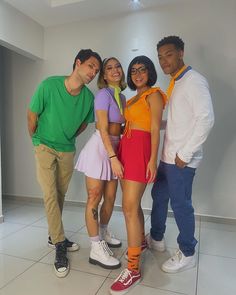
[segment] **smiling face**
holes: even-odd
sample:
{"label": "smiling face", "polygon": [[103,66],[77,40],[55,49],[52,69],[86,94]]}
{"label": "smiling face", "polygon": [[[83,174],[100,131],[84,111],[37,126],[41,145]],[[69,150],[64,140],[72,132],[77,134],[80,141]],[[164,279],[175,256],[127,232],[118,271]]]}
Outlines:
{"label": "smiling face", "polygon": [[169,74],[172,76],[173,76],[184,66],[183,57],[184,52],[180,49],[176,49],[175,45],[173,44],[168,44],[161,46],[158,50],[158,57],[160,65],[162,69],[165,74]]}
{"label": "smiling face", "polygon": [[145,65],[143,64],[134,64],[131,69],[130,74],[131,72],[131,79],[134,84],[135,85],[137,89],[142,88],[147,86],[148,80],[148,71]]}
{"label": "smiling face", "polygon": [[84,84],[88,84],[93,80],[100,69],[100,64],[98,60],[95,57],[91,56],[90,58],[86,60],[82,63],[81,62],[78,58],[76,62],[76,66],[75,70],[77,71],[77,73]]}
{"label": "smiling face", "polygon": [[119,86],[122,79],[123,73],[122,67],[119,61],[115,59],[111,58],[113,59],[109,59],[105,65],[104,70],[104,79],[108,85]]}

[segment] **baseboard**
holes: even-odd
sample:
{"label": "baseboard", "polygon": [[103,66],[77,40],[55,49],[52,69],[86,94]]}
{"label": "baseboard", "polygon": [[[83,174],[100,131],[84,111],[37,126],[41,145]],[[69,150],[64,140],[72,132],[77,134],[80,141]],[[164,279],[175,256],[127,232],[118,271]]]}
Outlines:
{"label": "baseboard", "polygon": [[[228,218],[219,216],[207,215],[203,215],[196,213],[195,214],[195,219],[198,221],[210,222],[219,223],[223,223],[227,224],[236,225],[236,218]],[[18,196],[2,194],[2,200],[7,199],[13,201],[17,201],[31,203],[38,203],[43,204],[43,200],[42,197]],[[65,207],[67,206],[80,207],[84,207],[86,206],[86,202],[78,201],[65,200]],[[143,208],[143,210],[144,214],[149,215],[151,214],[151,209],[147,208]],[[119,205],[115,205],[114,208],[115,211],[119,211],[122,212],[122,207]],[[174,217],[173,211],[169,209],[168,213],[168,217]],[[0,218],[0,223],[1,221],[1,216]],[[3,217],[2,215],[2,219],[3,221]]]}

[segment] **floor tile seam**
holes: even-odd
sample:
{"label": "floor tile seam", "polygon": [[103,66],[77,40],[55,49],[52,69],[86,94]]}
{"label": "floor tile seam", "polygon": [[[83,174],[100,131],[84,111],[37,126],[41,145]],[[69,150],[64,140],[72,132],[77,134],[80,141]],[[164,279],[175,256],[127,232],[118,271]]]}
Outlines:
{"label": "floor tile seam", "polygon": [[95,295],[99,294],[98,293],[101,289],[105,283],[107,279],[107,277],[106,277],[99,288],[98,289],[95,294]]}
{"label": "floor tile seam", "polygon": [[46,216],[45,215],[43,216],[29,224],[28,223],[29,226],[34,224],[35,223],[36,223],[45,218]]}
{"label": "floor tile seam", "polygon": [[[85,227],[87,226],[85,224],[82,226],[75,232],[76,234],[80,232],[78,231],[80,231]],[[84,232],[83,234],[85,234]],[[81,232],[81,234],[82,234],[82,233]]]}
{"label": "floor tile seam", "polygon": [[[3,216],[7,214],[5,213],[9,213],[7,212],[12,211],[20,208],[21,207],[23,206],[21,205],[18,206],[14,208],[10,208],[6,210],[7,209],[3,209],[7,211],[3,211]],[[4,204],[2,204],[2,207],[4,207]]]}
{"label": "floor tile seam", "polygon": [[[28,227],[28,225],[24,225],[23,227],[13,232],[12,232],[1,238],[0,239],[1,240],[2,240],[9,237],[10,236],[17,233],[18,232],[19,232],[24,229]],[[24,224],[19,224],[19,223],[17,224],[22,225]],[[18,223],[13,223],[16,224]]]}
{"label": "floor tile seam", "polygon": [[[70,266],[70,270],[72,270],[78,272],[87,274],[95,276],[98,276],[105,279],[109,277],[107,275],[103,275],[95,273],[93,273],[88,271],[84,271]],[[53,266],[53,264],[49,262],[38,261],[35,263],[39,263],[44,265]]]}
{"label": "floor tile seam", "polygon": [[223,258],[236,260],[236,257],[233,257],[221,255],[212,254],[200,252],[198,253],[201,255],[214,257],[218,257]]}
{"label": "floor tile seam", "polygon": [[208,230],[220,232],[232,233],[230,234],[235,233],[236,236],[236,230],[232,230],[222,229],[218,228],[220,229],[209,228],[207,227],[202,227],[201,231],[202,230]]}
{"label": "floor tile seam", "polygon": [[[38,262],[38,259],[34,259],[20,256],[14,255],[7,253],[1,252],[1,248],[0,250],[0,254],[11,257],[16,258],[23,260],[35,262]],[[47,256],[49,254],[48,252]]]}
{"label": "floor tile seam", "polygon": [[165,291],[170,292],[174,294],[183,295],[188,295],[187,293],[183,293],[181,292],[175,291],[168,289],[159,288],[159,287],[157,288],[150,285],[146,283],[143,283],[142,280],[140,284],[146,287],[153,288],[151,289]]}
{"label": "floor tile seam", "polygon": [[44,216],[42,217],[41,217],[38,219],[33,221],[33,222],[25,224],[27,223],[24,223],[16,222],[9,220],[6,221],[6,222],[14,224],[25,225],[32,225],[37,222],[38,222],[42,219],[46,217]]}
{"label": "floor tile seam", "polygon": [[3,286],[0,288],[0,290],[2,290],[9,285],[14,281],[21,276],[32,267],[38,262],[33,261],[35,262],[34,263],[28,267],[22,272],[16,276],[8,282]]}
{"label": "floor tile seam", "polygon": [[[45,226],[41,225],[33,225],[35,224],[31,225],[33,224],[29,225],[29,227],[37,228],[48,229],[48,227],[46,224]],[[64,227],[65,232],[69,232],[73,234],[72,235],[76,234],[78,232],[76,231],[71,230],[69,229],[65,229]]]}

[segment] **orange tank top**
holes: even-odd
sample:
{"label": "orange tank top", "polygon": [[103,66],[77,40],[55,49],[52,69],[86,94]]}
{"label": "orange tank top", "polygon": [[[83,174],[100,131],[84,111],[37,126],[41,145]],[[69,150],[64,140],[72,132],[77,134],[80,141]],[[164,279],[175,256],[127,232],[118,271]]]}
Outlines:
{"label": "orange tank top", "polygon": [[166,105],[167,99],[166,94],[158,87],[152,87],[154,88],[150,88],[143,93],[137,101],[135,101],[136,97],[136,96],[133,97],[127,101],[126,106],[124,111],[124,115],[126,122],[124,133],[128,135],[129,137],[131,129],[130,127],[132,123],[136,123],[134,124],[145,131],[150,132],[151,130],[151,113],[150,106],[147,100],[147,96],[153,93],[158,92],[162,95],[164,107]]}

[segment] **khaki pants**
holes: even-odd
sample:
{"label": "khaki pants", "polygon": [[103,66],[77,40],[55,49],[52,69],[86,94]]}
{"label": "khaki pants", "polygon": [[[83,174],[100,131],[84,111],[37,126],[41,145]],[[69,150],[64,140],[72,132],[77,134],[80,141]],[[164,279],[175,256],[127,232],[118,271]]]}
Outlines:
{"label": "khaki pants", "polygon": [[37,174],[37,178],[40,185],[44,194],[44,202],[47,218],[49,230],[49,234],[54,244],[62,241],[65,239],[64,230],[62,222],[62,213],[65,195],[67,191],[68,187],[73,171],[74,162],[73,161],[75,152],[59,152],[42,144],[39,145],[35,147],[35,153]]}

